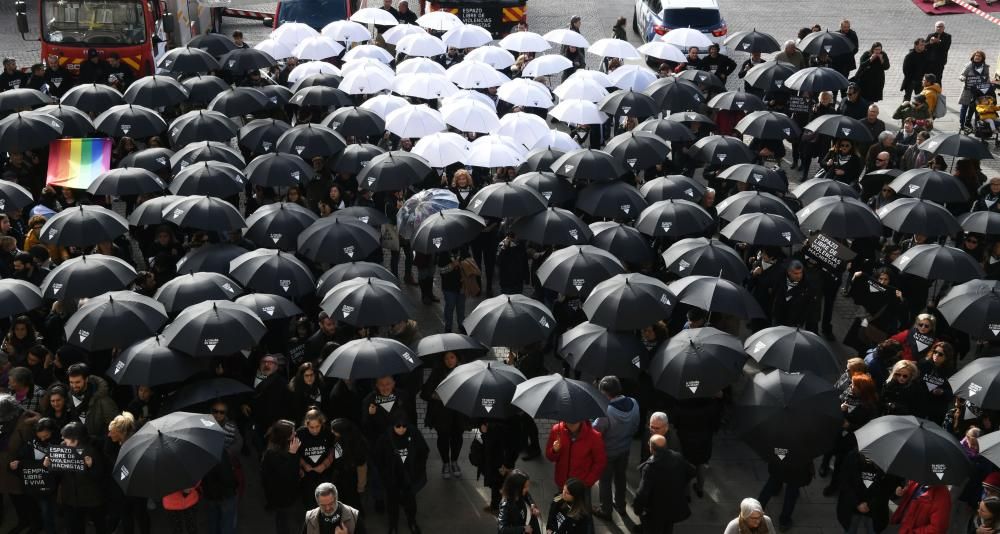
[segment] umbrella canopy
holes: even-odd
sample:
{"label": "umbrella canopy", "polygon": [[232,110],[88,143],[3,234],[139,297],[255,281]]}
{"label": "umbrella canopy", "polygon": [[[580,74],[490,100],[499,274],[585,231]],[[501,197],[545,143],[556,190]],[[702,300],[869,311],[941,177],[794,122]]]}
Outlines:
{"label": "umbrella canopy", "polygon": [[318,262],[334,264],[366,258],[373,252],[380,248],[380,233],[370,226],[354,218],[345,218],[330,217],[319,219],[300,233],[297,239],[299,253],[307,258]]}
{"label": "umbrella canopy", "polygon": [[752,188],[760,190],[764,190],[776,192],[784,192],[788,190],[788,185],[787,178],[782,174],[773,169],[760,165],[749,163],[744,163],[731,166],[719,173],[718,177],[721,179],[745,183]]}
{"label": "umbrella canopy", "polygon": [[511,231],[521,239],[544,245],[563,246],[588,243],[592,236],[592,232],[586,224],[570,211],[560,208],[548,207],[543,211],[517,219],[511,227]]}
{"label": "umbrella canopy", "polygon": [[700,49],[707,49],[713,42],[699,30],[688,27],[682,28],[669,29],[666,34],[662,37],[662,41],[673,45],[683,50],[687,50],[692,47],[696,47]]}
{"label": "umbrella canopy", "polygon": [[154,147],[145,149],[131,153],[123,158],[119,163],[119,167],[136,167],[145,169],[155,173],[167,171],[171,168],[170,159],[175,153],[167,148]]}
{"label": "umbrella canopy", "polygon": [[172,48],[158,59],[157,66],[160,70],[170,73],[179,74],[207,73],[221,70],[222,66],[211,54],[199,48],[188,46]]}
{"label": "umbrella canopy", "polygon": [[237,48],[233,40],[220,33],[205,33],[194,37],[188,42],[188,46],[201,49],[216,57],[221,56]]}
{"label": "umbrella canopy", "polygon": [[296,93],[302,89],[315,86],[322,86],[332,88],[337,88],[342,81],[342,76],[325,72],[321,72],[304,77],[294,84],[291,88],[291,93]]}
{"label": "umbrella canopy", "polygon": [[[511,80],[486,62],[467,59],[448,68],[446,73],[448,80],[460,88],[467,89],[479,89],[499,86]],[[470,28],[479,28],[475,26],[466,26]]]}
{"label": "umbrella canopy", "polygon": [[871,133],[865,125],[859,120],[844,115],[836,114],[830,114],[817,117],[808,123],[803,129],[809,131],[839,139],[846,139],[860,143],[871,143],[874,139]]}
{"label": "umbrella canopy", "polygon": [[111,363],[106,375],[120,385],[151,386],[181,382],[200,372],[204,369],[202,362],[166,346],[160,336],[153,336],[136,342],[119,353]]}
{"label": "umbrella canopy", "polygon": [[183,198],[175,195],[163,195],[165,196],[154,197],[147,200],[138,205],[129,216],[128,220],[130,225],[134,226],[155,225],[161,224],[164,220],[163,215],[163,209],[170,204],[181,198]]}
{"label": "umbrella canopy", "polygon": [[574,245],[555,251],[537,268],[536,273],[542,286],[562,294],[586,296],[597,283],[617,274],[626,272],[620,261],[611,253],[590,245]]}
{"label": "umbrella canopy", "polygon": [[0,279],[0,316],[7,317],[13,317],[40,307],[43,303],[41,290],[35,284],[22,280],[12,278]]}
{"label": "umbrella canopy", "polygon": [[228,231],[240,229],[246,226],[244,219],[232,204],[218,198],[200,195],[182,197],[163,208],[164,221],[173,223],[183,227],[214,231]]}
{"label": "umbrella canopy", "polygon": [[971,473],[972,466],[965,451],[956,438],[933,422],[911,416],[888,415],[876,418],[855,431],[859,451],[887,473],[928,485],[957,484],[963,483]]}
{"label": "umbrella canopy", "polygon": [[1000,282],[973,279],[963,284],[952,287],[944,297],[938,302],[938,308],[951,327],[966,333],[977,339],[994,339],[1000,337]]}
{"label": "umbrella canopy", "polygon": [[293,254],[274,249],[262,248],[244,254],[232,260],[230,264],[230,275],[243,286],[254,291],[285,296],[293,299],[311,294],[315,285],[315,281],[309,268]]}
{"label": "umbrella canopy", "polygon": [[648,372],[656,388],[677,399],[700,398],[711,398],[736,381],[741,375],[746,356],[738,338],[711,327],[685,329],[658,347],[649,365]]}
{"label": "umbrella canopy", "polygon": [[656,101],[651,97],[643,93],[634,91],[630,89],[621,89],[610,94],[603,99],[599,104],[599,109],[604,112],[610,115],[632,116],[644,119],[658,114],[661,110]]}
{"label": "umbrella canopy", "polygon": [[647,238],[634,228],[618,222],[604,221],[590,224],[589,227],[593,234],[589,244],[609,252],[622,261],[634,264],[640,264],[652,260],[652,253]]}
{"label": "umbrella canopy", "polygon": [[833,68],[827,67],[807,67],[796,72],[790,76],[785,81],[785,87],[796,91],[805,92],[816,94],[823,91],[837,91],[846,89],[850,82],[845,76]]}
{"label": "umbrella canopy", "polygon": [[650,237],[687,237],[703,234],[715,226],[715,221],[709,213],[699,205],[687,200],[668,199],[653,203],[641,212],[635,226],[637,230]]}
{"label": "umbrella canopy", "polygon": [[196,195],[205,195],[224,198],[233,197],[246,190],[246,178],[239,169],[229,164],[213,161],[204,161],[197,164],[187,166],[176,175],[171,182],[169,188],[172,193],[179,196]]}
{"label": "umbrella canopy", "polygon": [[752,67],[746,74],[744,81],[752,87],[764,92],[785,91],[785,81],[799,69],[797,67],[789,63],[774,60],[770,60]]}
{"label": "umbrella canopy", "polygon": [[725,45],[736,51],[748,53],[769,53],[781,51],[781,46],[774,37],[769,34],[758,31],[755,29],[750,31],[743,31],[735,32],[729,35],[724,42]]}
{"label": "umbrella canopy", "polygon": [[611,139],[606,145],[605,150],[610,153],[634,173],[654,166],[658,164],[663,163],[670,150],[667,144],[653,133],[632,131],[621,134]]}
{"label": "umbrella canopy", "polygon": [[674,112],[687,111],[697,111],[705,102],[705,98],[701,90],[695,83],[675,77],[666,77],[651,83],[643,92],[653,98],[659,105],[661,110],[669,110]]}
{"label": "umbrella canopy", "polygon": [[707,105],[712,109],[736,111],[750,112],[755,111],[765,111],[767,106],[759,96],[753,94],[740,91],[727,91],[718,94],[710,99]]}
{"label": "umbrella canopy", "polygon": [[566,153],[551,164],[551,169],[558,175],[577,182],[604,182],[611,181],[624,175],[627,171],[616,158],[608,152],[592,149],[579,149]]}
{"label": "umbrella canopy", "polygon": [[486,220],[471,212],[456,208],[443,210],[424,219],[417,228],[411,240],[413,250],[426,254],[431,254],[453,250],[464,246],[477,238],[486,226]]}
{"label": "umbrella canopy", "polygon": [[652,58],[679,63],[685,63],[685,56],[678,47],[658,40],[643,44],[638,47],[637,51]]}
{"label": "umbrella canopy", "polygon": [[652,132],[666,141],[691,142],[695,140],[695,135],[686,124],[674,120],[653,118],[645,121],[636,127],[636,130]]}
{"label": "umbrella canopy", "polygon": [[689,150],[689,154],[696,159],[710,165],[726,166],[744,163],[750,163],[755,157],[744,143],[739,139],[727,136],[711,135],[698,140]]}
{"label": "umbrella canopy", "polygon": [[92,134],[95,130],[94,124],[88,115],[82,111],[72,106],[59,104],[54,104],[41,107],[25,114],[30,115],[46,115],[56,119],[63,123],[62,135],[68,137],[86,137]]}
{"label": "umbrella canopy", "polygon": [[310,210],[294,203],[278,202],[261,206],[246,220],[247,227],[244,232],[244,236],[258,246],[277,249],[289,252],[297,250],[297,238],[300,233],[317,220],[316,214]]}
{"label": "umbrella canopy", "polygon": [[930,201],[912,198],[899,198],[880,208],[877,213],[883,225],[899,232],[911,234],[917,233],[931,236],[954,235],[961,231],[961,227],[953,215],[943,206]]}
{"label": "umbrella canopy", "polygon": [[277,187],[298,186],[315,177],[315,172],[310,164],[298,156],[282,153],[271,153],[258,156],[248,163],[245,169],[245,175],[251,183],[267,187]]}
{"label": "umbrella canopy", "polygon": [[191,356],[208,357],[219,355],[223,356],[233,354],[256,345],[266,332],[266,328],[254,311],[242,305],[225,300],[212,300],[201,302],[182,311],[163,331],[163,338],[168,346]]}
{"label": "umbrella canopy", "polygon": [[365,137],[382,134],[385,130],[385,122],[377,113],[358,107],[341,107],[328,115],[324,118],[322,124],[336,131],[344,136]]}
{"label": "umbrella canopy", "polygon": [[267,321],[292,318],[303,314],[303,310],[292,301],[285,297],[268,293],[250,293],[237,298],[236,303],[247,307],[254,311],[262,321]]}
{"label": "umbrella canopy", "polygon": [[93,297],[111,291],[123,290],[136,279],[137,274],[133,267],[123,260],[113,256],[95,254],[72,258],[61,263],[47,274],[40,286],[44,299],[70,300]]}
{"label": "umbrella canopy", "polygon": [[486,29],[479,26],[462,24],[464,25],[455,27],[446,32],[441,38],[444,43],[448,46],[460,49],[467,49],[480,47],[489,44],[493,39],[492,34]]}
{"label": "umbrella canopy", "polygon": [[543,211],[546,207],[546,199],[537,191],[527,186],[508,182],[501,182],[488,185],[476,192],[468,202],[468,209],[477,215],[496,218],[520,217]]}
{"label": "umbrella canopy", "polygon": [[307,123],[293,127],[281,135],[276,142],[275,149],[277,151],[296,155],[306,160],[310,160],[315,157],[326,157],[333,156],[341,152],[346,145],[346,141],[340,134],[329,128],[314,124]]}
{"label": "umbrella canopy", "polygon": [[0,94],[0,111],[12,111],[22,109],[27,109],[52,103],[52,100],[48,95],[36,89],[26,88],[9,89]]}
{"label": "umbrella canopy", "polygon": [[243,293],[243,289],[227,276],[212,272],[194,272],[178,276],[163,284],[153,297],[162,304],[168,313],[177,313],[200,302],[208,300],[232,300]]}
{"label": "umbrella canopy", "polygon": [[888,186],[899,194],[909,197],[927,200],[939,203],[964,202],[969,200],[968,190],[962,182],[952,174],[927,168],[906,170],[890,182]]}
{"label": "umbrella canopy", "polygon": [[988,159],[993,159],[992,154],[986,146],[974,137],[957,133],[937,133],[919,145],[920,149],[928,152],[933,155],[948,155],[960,158],[979,160]]}
{"label": "umbrella canopy", "polygon": [[404,202],[403,206],[397,211],[397,224],[401,237],[412,239],[417,229],[425,219],[445,210],[458,208],[458,199],[455,193],[445,189],[433,188],[419,191]]}
{"label": "umbrella canopy", "polygon": [[802,206],[807,206],[819,198],[834,196],[840,196],[858,198],[858,193],[850,185],[835,179],[823,178],[812,178],[801,183],[792,190],[792,194],[798,199]]}
{"label": "umbrella canopy", "polygon": [[226,163],[238,169],[245,169],[246,163],[239,151],[231,147],[228,142],[210,141],[191,142],[172,155],[170,159],[171,169],[175,175],[189,166],[201,162],[213,162]]}
{"label": "umbrella canopy", "polygon": [[[350,106],[354,104],[349,95],[339,88],[323,85],[313,85],[304,87],[297,89],[289,100],[289,104],[300,106],[315,106],[324,108],[334,106]],[[304,82],[319,75],[314,75],[302,81]]]}
{"label": "umbrella canopy", "polygon": [[337,158],[332,167],[332,172],[342,172],[355,175],[367,167],[373,158],[386,152],[382,148],[366,143],[350,144],[345,149]]}
{"label": "umbrella canopy", "polygon": [[108,85],[96,83],[78,84],[70,89],[59,99],[61,104],[75,107],[86,113],[98,114],[112,107],[126,103],[121,93]]}
{"label": "umbrella canopy", "polygon": [[868,206],[856,198],[841,196],[821,197],[796,213],[800,229],[807,231],[818,231],[835,238],[844,239],[851,238],[880,236],[882,232],[881,222]]}
{"label": "umbrella canopy", "polygon": [[603,124],[607,119],[606,115],[597,108],[596,101],[599,101],[605,95],[601,94],[590,100],[586,100],[577,98],[567,99],[563,99],[554,107],[550,111],[550,116],[555,119],[567,124],[584,125]]}
{"label": "umbrella canopy", "polygon": [[489,346],[524,347],[548,338],[556,326],[556,322],[550,310],[540,302],[519,294],[514,295],[502,295],[484,300],[465,318],[463,325],[469,335]]}
{"label": "umbrella canopy", "polygon": [[706,192],[706,187],[694,179],[683,175],[668,175],[655,178],[644,183],[640,189],[640,193],[649,203],[671,199],[678,199],[699,202]]}
{"label": "umbrella canopy", "polygon": [[[420,366],[420,362],[406,345],[392,339],[375,337],[358,339],[348,342],[334,350],[321,364],[320,370],[325,376],[351,380],[364,379],[373,379],[385,376],[405,374]],[[390,405],[385,408],[390,411],[393,406]]]}
{"label": "umbrella canopy", "polygon": [[965,232],[989,235],[1000,235],[1000,213],[992,211],[976,211],[959,216],[958,220],[962,228]]}
{"label": "umbrella canopy", "polygon": [[465,162],[471,166],[487,168],[515,167],[523,163],[523,156],[528,150],[514,141],[499,135],[486,135],[478,138],[470,144],[470,148],[466,156]]}
{"label": "umbrella canopy", "polygon": [[128,232],[128,221],[117,213],[106,208],[94,205],[80,205],[74,208],[66,209],[49,218],[39,233],[41,242],[49,245],[88,247],[103,241],[111,241]]}
{"label": "umbrella canopy", "polygon": [[601,57],[607,57],[625,59],[640,59],[641,57],[635,47],[629,41],[613,38],[602,38],[591,44],[587,51]]}
{"label": "umbrella canopy", "polygon": [[194,487],[222,459],[227,434],[211,416],[184,412],[176,412],[148,422],[122,445],[112,471],[112,477],[126,495],[159,499],[171,493]]}
{"label": "umbrella canopy", "polygon": [[743,214],[771,214],[783,216],[791,220],[795,219],[795,214],[783,200],[772,194],[758,191],[742,191],[729,196],[717,204],[716,208],[720,219],[730,221]]}
{"label": "umbrella canopy", "polygon": [[493,361],[475,361],[457,366],[438,386],[435,391],[445,407],[476,419],[487,418],[503,419],[516,415],[511,403],[518,385],[526,380],[525,376],[514,367]]}
{"label": "umbrella canopy", "polygon": [[570,368],[587,376],[597,378],[612,375],[623,378],[638,378],[641,356],[646,351],[645,347],[638,337],[631,332],[610,331],[604,327],[585,321],[561,334],[558,344],[558,354],[566,361]]}
{"label": "umbrella canopy", "polygon": [[[642,91],[649,87],[657,78],[656,74],[651,69],[638,65],[630,64],[621,66],[606,76],[609,85],[619,89],[637,91]],[[603,74],[596,71],[583,71],[586,72],[598,72],[598,74]],[[603,84],[603,78],[599,78],[601,79]]]}
{"label": "umbrella canopy", "polygon": [[750,273],[740,254],[719,240],[700,237],[683,239],[673,244],[662,254],[667,270],[682,277],[692,275],[718,276],[737,283],[741,283],[749,277]]}
{"label": "umbrella canopy", "polygon": [[412,313],[406,297],[396,284],[376,278],[358,278],[341,282],[327,292],[320,303],[321,308],[338,321],[359,327],[388,326],[408,319]]}
{"label": "umbrella canopy", "polygon": [[464,162],[469,159],[470,143],[463,136],[453,132],[437,132],[419,139],[410,153],[419,156],[426,164],[436,168],[444,168],[455,163]]}
{"label": "umbrella canopy", "polygon": [[136,138],[144,138],[159,134],[167,129],[167,124],[155,110],[134,104],[121,104],[112,107],[100,113],[94,120],[94,125],[97,130],[110,136],[117,137],[129,136]]}
{"label": "umbrella canopy", "polygon": [[64,127],[62,121],[50,116],[33,112],[29,113],[17,113],[9,115],[0,120],[0,149],[10,152],[23,152],[35,148],[48,146],[51,141],[61,137]]}
{"label": "umbrella canopy", "polygon": [[748,213],[735,218],[720,231],[721,235],[736,242],[760,246],[792,246],[805,240],[804,235],[795,221],[779,215],[760,213]]}
{"label": "umbrella canopy", "polygon": [[812,32],[800,41],[798,45],[799,49],[813,55],[817,55],[823,52],[827,53],[830,57],[846,54],[852,54],[856,52],[857,46],[853,43],[842,33],[827,30],[820,32]]}
{"label": "umbrella canopy", "polygon": [[425,159],[419,156],[402,151],[390,151],[372,158],[368,165],[358,173],[357,179],[360,187],[374,192],[402,190],[424,179],[432,170]]}
{"label": "umbrella canopy", "polygon": [[[500,99],[509,103],[515,106],[544,108],[548,109],[554,106],[551,93],[548,88],[544,85],[535,81],[522,78],[517,78],[503,84],[497,89],[497,94]],[[485,49],[490,47],[482,47]]]}
{"label": "umbrella canopy", "polygon": [[165,403],[168,408],[174,410],[213,401],[227,397],[249,393],[254,390],[242,382],[231,378],[222,378],[216,377],[198,381],[184,386],[177,390],[172,396],[168,397]]}
{"label": "umbrella canopy", "polygon": [[323,297],[331,289],[342,282],[359,278],[374,278],[399,285],[399,279],[385,267],[379,264],[361,261],[342,263],[332,267],[322,274],[317,281],[316,296]]}
{"label": "umbrella canopy", "polygon": [[711,312],[725,313],[746,319],[761,318],[766,316],[754,297],[744,287],[728,280],[710,276],[687,276],[670,284],[668,288],[672,293],[677,295],[677,300],[686,304]]}
{"label": "umbrella canopy", "polygon": [[225,143],[238,136],[238,127],[236,123],[224,114],[216,111],[199,109],[188,112],[173,120],[170,126],[170,140],[172,146],[180,146],[199,141],[215,141]]}
{"label": "umbrella canopy", "polygon": [[534,52],[536,53],[548,51],[552,46],[544,38],[536,33],[527,31],[510,33],[498,42],[498,45],[504,49],[522,53],[527,52]]}
{"label": "umbrella canopy", "polygon": [[486,45],[475,49],[467,54],[464,61],[480,61],[485,63],[496,69],[504,69],[514,64],[515,60],[514,56],[505,49],[494,45]]}
{"label": "umbrella canopy", "polygon": [[948,379],[948,383],[956,396],[964,399],[984,409],[995,410],[1000,406],[1000,360],[989,357],[974,359]]}
{"label": "umbrella canopy", "polygon": [[832,439],[836,439],[842,428],[843,419],[838,392],[826,380],[807,373],[788,373],[778,370],[756,374],[751,383],[738,398],[734,407],[734,430],[762,457],[770,462],[776,460],[783,462],[790,459],[808,461],[828,450]]}
{"label": "umbrella canopy", "polygon": [[584,302],[583,309],[590,322],[614,330],[629,330],[638,329],[669,317],[677,299],[664,283],[654,278],[636,273],[616,275],[598,284],[594,288]]}
{"label": "umbrella canopy", "polygon": [[209,110],[217,111],[229,117],[236,117],[255,113],[264,109],[268,106],[269,102],[268,98],[259,89],[248,87],[236,87],[219,93],[211,100],[208,106]]}
{"label": "umbrella canopy", "polygon": [[0,183],[0,212],[6,212],[29,206],[33,203],[33,198],[30,192],[23,186],[11,181],[3,180]]}
{"label": "umbrella canopy", "polygon": [[420,138],[436,132],[445,131],[447,126],[443,118],[439,112],[430,108],[425,104],[404,106],[389,113],[386,117],[386,130],[403,138]]}
{"label": "umbrella canopy", "polygon": [[229,244],[211,244],[197,247],[178,261],[176,267],[178,274],[186,274],[198,272],[211,272],[228,275],[230,262],[237,257],[246,252],[244,248]]}
{"label": "umbrella canopy", "polygon": [[[138,78],[130,84],[123,94],[123,98],[126,102],[151,108],[173,106],[186,101],[189,95],[187,89],[173,77],[162,75],[149,75]],[[216,36],[220,34],[205,34],[195,38]],[[227,38],[219,36],[224,40],[230,42]]]}
{"label": "umbrella canopy", "polygon": [[576,205],[577,209],[596,217],[623,220],[633,220],[648,206],[647,202],[634,186],[620,181],[601,183],[592,183],[581,190],[577,198]]}
{"label": "umbrella canopy", "polygon": [[181,84],[188,93],[187,102],[197,104],[206,104],[212,100],[217,94],[230,88],[230,85],[220,78],[212,75],[196,75],[185,79]]}
{"label": "umbrella canopy", "polygon": [[154,173],[145,169],[137,167],[120,167],[101,174],[92,182],[87,191],[95,195],[111,195],[116,196],[139,195],[157,192],[161,192],[166,188],[166,184]]}
{"label": "umbrella canopy", "polygon": [[698,69],[687,69],[677,74],[677,78],[690,81],[696,84],[702,90],[712,89],[721,90],[725,90],[725,82],[720,79],[717,75],[712,72]]}
{"label": "umbrella canopy", "polygon": [[808,372],[824,378],[836,378],[842,370],[840,360],[826,340],[813,332],[785,326],[777,326],[758,331],[747,338],[743,345],[745,351],[761,365],[768,368],[774,368],[793,373]]}
{"label": "umbrella canopy", "polygon": [[606,412],[608,400],[590,383],[565,378],[558,373],[529,379],[517,385],[512,403],[533,418],[546,418],[569,422],[589,421]]}
{"label": "umbrella canopy", "polygon": [[484,354],[491,349],[474,338],[463,334],[451,333],[442,333],[424,337],[419,340],[415,349],[419,357],[423,358],[449,352],[461,353],[468,352],[472,352],[480,354]]}
{"label": "umbrella canopy", "polygon": [[167,322],[167,314],[162,304],[153,299],[131,291],[113,291],[89,300],[70,316],[63,327],[67,342],[88,351],[95,351],[124,347],[144,337],[152,335]]}
{"label": "umbrella canopy", "polygon": [[981,265],[970,255],[958,248],[935,244],[914,245],[908,249],[892,263],[901,273],[916,276],[930,280],[938,279],[953,282],[962,283],[985,276]]}
{"label": "umbrella canopy", "polygon": [[[266,69],[277,65],[276,59],[263,50],[255,48],[237,48],[227,53],[220,57],[219,62],[225,70],[229,71],[236,74],[241,74],[260,69]],[[282,41],[279,37],[278,40],[284,44],[291,44],[291,41]],[[292,55],[295,56],[294,49]]]}
{"label": "umbrella canopy", "polygon": [[756,139],[773,140],[788,140],[797,139],[801,134],[799,126],[786,115],[769,111],[753,111],[738,122],[734,127],[736,131]]}
{"label": "umbrella canopy", "polygon": [[[548,206],[552,206],[561,205],[570,201],[576,196],[576,192],[570,182],[559,177],[555,173],[549,172],[528,171],[524,172],[515,178],[512,183],[528,187],[538,192],[546,201]],[[546,164],[543,168],[549,168]]]}

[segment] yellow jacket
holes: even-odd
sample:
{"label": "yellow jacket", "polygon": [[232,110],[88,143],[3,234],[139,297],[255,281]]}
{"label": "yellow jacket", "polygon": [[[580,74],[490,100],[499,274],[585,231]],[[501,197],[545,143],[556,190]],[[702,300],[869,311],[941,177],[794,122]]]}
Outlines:
{"label": "yellow jacket", "polygon": [[998,106],[991,102],[990,103],[980,104],[976,104],[976,110],[978,115],[981,120],[994,120],[998,118],[997,109],[998,111]]}
{"label": "yellow jacket", "polygon": [[936,83],[928,86],[924,87],[921,93],[926,99],[927,104],[930,115],[933,117],[938,99],[938,96],[942,90],[940,84]]}

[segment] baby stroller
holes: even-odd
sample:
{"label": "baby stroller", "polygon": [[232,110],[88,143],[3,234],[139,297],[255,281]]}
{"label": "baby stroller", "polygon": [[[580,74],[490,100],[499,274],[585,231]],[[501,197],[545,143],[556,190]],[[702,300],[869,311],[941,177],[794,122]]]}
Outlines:
{"label": "baby stroller", "polygon": [[1000,106],[997,106],[995,85],[988,83],[980,87],[979,94],[971,105],[975,108],[972,127],[975,137],[980,138],[985,145],[992,139],[995,147],[1000,148]]}

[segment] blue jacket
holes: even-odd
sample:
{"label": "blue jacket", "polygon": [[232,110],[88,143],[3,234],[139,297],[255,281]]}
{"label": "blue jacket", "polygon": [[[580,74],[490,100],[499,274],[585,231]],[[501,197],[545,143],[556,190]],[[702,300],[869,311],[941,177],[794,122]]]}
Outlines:
{"label": "blue jacket", "polygon": [[620,396],[610,401],[607,411],[607,417],[600,418],[594,421],[593,427],[601,433],[604,441],[606,454],[608,457],[625,455],[629,452],[632,438],[639,426],[640,420],[640,411],[637,403],[632,397]]}

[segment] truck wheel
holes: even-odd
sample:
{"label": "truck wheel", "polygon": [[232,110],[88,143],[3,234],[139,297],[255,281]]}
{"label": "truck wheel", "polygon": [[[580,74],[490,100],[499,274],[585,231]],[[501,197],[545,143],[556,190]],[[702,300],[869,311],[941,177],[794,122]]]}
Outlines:
{"label": "truck wheel", "polygon": [[635,9],[634,7],[632,23],[632,28],[634,33],[639,34],[640,32],[639,27],[637,21],[637,14]]}

